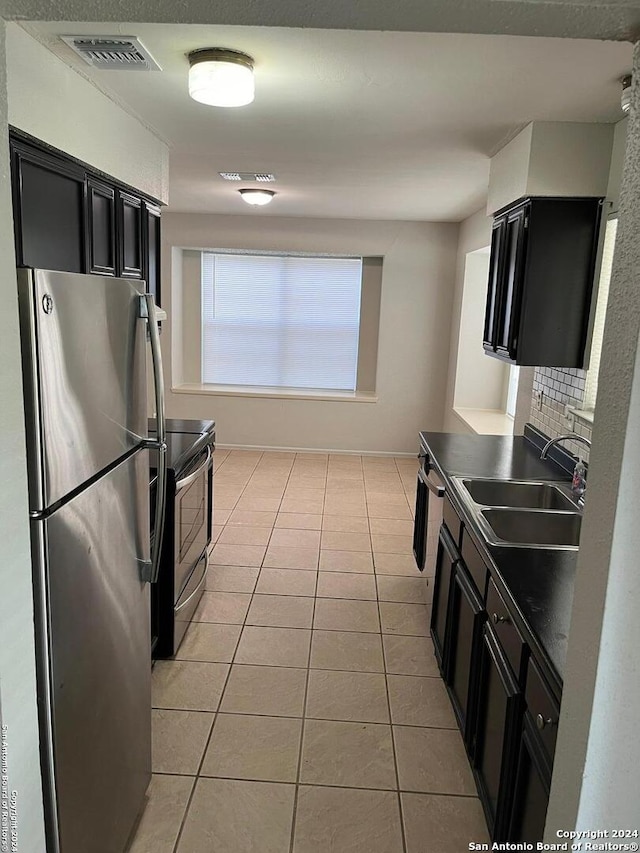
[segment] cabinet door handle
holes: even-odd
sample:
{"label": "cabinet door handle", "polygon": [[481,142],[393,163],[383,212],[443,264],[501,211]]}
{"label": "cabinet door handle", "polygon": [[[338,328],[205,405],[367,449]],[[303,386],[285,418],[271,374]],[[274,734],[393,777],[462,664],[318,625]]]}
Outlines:
{"label": "cabinet door handle", "polygon": [[495,625],[502,623],[510,623],[510,620],[508,616],[504,616],[494,612],[492,615],[492,618]]}
{"label": "cabinet door handle", "polygon": [[541,714],[536,715],[536,724],[538,729],[542,730],[549,726],[555,725],[557,723],[551,718],[546,718]]}

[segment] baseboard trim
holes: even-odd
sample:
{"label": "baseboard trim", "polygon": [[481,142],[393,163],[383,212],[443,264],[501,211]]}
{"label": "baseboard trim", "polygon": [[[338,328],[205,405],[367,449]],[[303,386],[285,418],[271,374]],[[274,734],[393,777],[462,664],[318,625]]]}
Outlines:
{"label": "baseboard trim", "polygon": [[349,450],[328,448],[324,449],[297,447],[273,446],[244,445],[240,444],[226,444],[217,442],[216,447],[220,449],[229,450],[243,450],[261,452],[272,452],[316,454],[337,454],[350,455],[371,456],[411,458],[417,457],[417,453],[394,451]]}

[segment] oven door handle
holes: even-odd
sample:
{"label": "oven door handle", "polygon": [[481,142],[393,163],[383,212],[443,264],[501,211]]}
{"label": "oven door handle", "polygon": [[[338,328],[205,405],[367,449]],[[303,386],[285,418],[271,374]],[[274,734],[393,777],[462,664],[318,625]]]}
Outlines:
{"label": "oven door handle", "polygon": [[212,455],[211,448],[207,447],[207,456],[205,460],[195,471],[183,478],[177,481],[176,486],[176,493],[188,487],[198,479],[202,474],[205,471],[209,468],[212,460]]}
{"label": "oven door handle", "polygon": [[438,485],[432,482],[424,472],[423,469],[418,469],[418,477],[421,482],[438,498],[443,498],[445,494],[445,487],[442,485]]}
{"label": "oven door handle", "polygon": [[184,602],[178,605],[175,609],[176,614],[186,606],[202,588],[205,581],[209,564],[209,557],[208,552],[205,552],[204,557],[204,567],[200,578],[195,588]]}

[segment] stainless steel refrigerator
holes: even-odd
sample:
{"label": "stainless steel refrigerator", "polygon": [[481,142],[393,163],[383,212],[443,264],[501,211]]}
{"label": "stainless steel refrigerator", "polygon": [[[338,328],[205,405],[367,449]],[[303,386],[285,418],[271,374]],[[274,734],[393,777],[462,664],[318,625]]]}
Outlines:
{"label": "stainless steel refrigerator", "polygon": [[[165,457],[162,379],[158,330],[152,297],[144,295],[144,282],[106,277],[22,269],[18,273],[25,402],[41,740],[48,853],[122,853],[142,805],[151,774],[151,731],[149,583],[156,578],[163,522]],[[147,339],[151,348],[159,430],[153,440],[147,439]],[[160,463],[154,536],[150,537],[149,488],[149,448],[159,449]]]}

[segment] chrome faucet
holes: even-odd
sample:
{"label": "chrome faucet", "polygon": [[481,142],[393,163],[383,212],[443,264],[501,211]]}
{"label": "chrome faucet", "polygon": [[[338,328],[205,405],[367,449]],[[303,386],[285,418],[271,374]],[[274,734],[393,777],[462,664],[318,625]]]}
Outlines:
{"label": "chrome faucet", "polygon": [[[584,496],[586,489],[586,470],[581,460],[579,459],[574,468],[573,477],[571,487],[572,491],[578,499],[578,504],[582,509],[585,501]],[[591,441],[588,439],[575,433],[570,433],[550,440],[546,443],[541,452],[540,459],[545,460],[549,449],[556,444],[566,441],[575,441],[584,443],[589,448],[591,448]]]}

